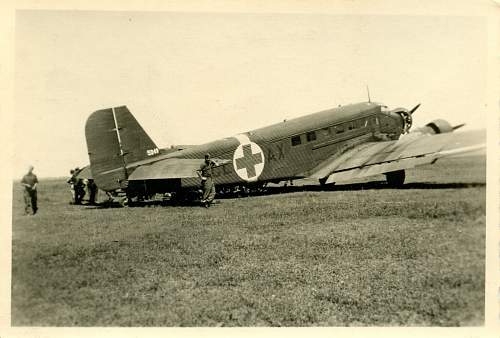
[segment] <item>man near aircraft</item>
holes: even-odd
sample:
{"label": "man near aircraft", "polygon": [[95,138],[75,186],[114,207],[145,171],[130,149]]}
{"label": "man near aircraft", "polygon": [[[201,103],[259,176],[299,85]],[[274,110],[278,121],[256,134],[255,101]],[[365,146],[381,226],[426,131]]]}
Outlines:
{"label": "man near aircraft", "polygon": [[88,179],[87,184],[87,188],[89,195],[89,204],[91,205],[95,205],[97,190],[97,186],[95,183],[93,179]]}
{"label": "man near aircraft", "polygon": [[24,175],[21,181],[22,186],[24,187],[23,191],[25,206],[25,214],[29,216],[29,210],[31,206],[32,211],[34,216],[38,210],[37,203],[37,187],[38,181],[37,177],[33,172],[34,167],[29,165],[28,174]]}
{"label": "man near aircraft", "polygon": [[70,190],[72,198],[71,203],[69,204],[74,204],[76,199],[75,189],[76,177],[75,170],[71,168],[70,173],[71,177],[67,180],[67,182],[70,186]]}
{"label": "man near aircraft", "polygon": [[200,170],[198,171],[198,175],[201,179],[203,194],[201,201],[202,205],[208,208],[213,201],[215,196],[215,186],[213,182],[212,175],[212,170],[216,164],[210,159],[210,154],[205,154],[205,160],[200,167]]}
{"label": "man near aircraft", "polygon": [[83,198],[85,195],[85,185],[83,179],[77,177],[76,182],[74,187],[75,191],[75,204],[79,205],[82,204]]}
{"label": "man near aircraft", "polygon": [[71,193],[73,198],[72,203],[78,205],[82,204],[82,201],[85,194],[85,185],[82,178],[79,178],[78,175],[81,171],[78,167],[73,170],[70,171],[71,175],[71,176],[67,181],[68,184],[70,184]]}

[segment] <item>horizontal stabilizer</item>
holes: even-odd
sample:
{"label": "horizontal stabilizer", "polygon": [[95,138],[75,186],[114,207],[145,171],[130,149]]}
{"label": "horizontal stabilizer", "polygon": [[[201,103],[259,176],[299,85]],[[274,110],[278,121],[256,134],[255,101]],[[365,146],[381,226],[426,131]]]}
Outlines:
{"label": "horizontal stabilizer", "polygon": [[88,165],[84,167],[77,173],[76,177],[79,179],[93,179],[93,178],[91,170],[90,165]]}
{"label": "horizontal stabilizer", "polygon": [[[194,159],[172,158],[168,158],[149,165],[143,165],[138,167],[129,177],[129,181],[140,180],[169,179],[192,178],[198,178],[197,170],[198,172],[205,159]],[[231,162],[230,160],[216,159],[211,160],[216,163],[216,166],[222,165]]]}

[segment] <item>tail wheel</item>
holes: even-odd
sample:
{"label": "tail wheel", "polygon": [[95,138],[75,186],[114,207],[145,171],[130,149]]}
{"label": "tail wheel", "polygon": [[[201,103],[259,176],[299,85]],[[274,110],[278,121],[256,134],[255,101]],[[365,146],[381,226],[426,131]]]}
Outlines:
{"label": "tail wheel", "polygon": [[405,171],[403,170],[400,170],[396,171],[385,173],[387,182],[390,187],[398,188],[403,186],[405,179]]}
{"label": "tail wheel", "polygon": [[129,198],[127,197],[123,197],[119,199],[118,203],[119,203],[121,207],[128,207],[130,204]]}

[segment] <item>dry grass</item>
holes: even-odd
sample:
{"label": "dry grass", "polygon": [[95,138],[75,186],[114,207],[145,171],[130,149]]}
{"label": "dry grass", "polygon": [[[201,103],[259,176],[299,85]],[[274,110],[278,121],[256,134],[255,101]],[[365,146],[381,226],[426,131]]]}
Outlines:
{"label": "dry grass", "polygon": [[330,191],[316,191],[312,188],[292,193],[224,200],[209,210],[196,207],[149,207],[101,209],[68,205],[69,193],[63,179],[40,182],[40,213],[34,217],[22,216],[22,198],[19,187],[15,187],[13,218],[12,325],[58,326],[265,326],[422,325],[482,325],[484,314],[485,207],[485,161],[480,156],[441,161],[434,166],[408,171],[406,189],[387,189],[383,183],[344,185]]}

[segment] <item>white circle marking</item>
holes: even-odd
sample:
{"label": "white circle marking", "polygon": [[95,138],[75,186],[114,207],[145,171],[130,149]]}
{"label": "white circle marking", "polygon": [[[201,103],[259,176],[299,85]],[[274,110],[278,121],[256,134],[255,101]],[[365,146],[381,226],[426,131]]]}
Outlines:
{"label": "white circle marking", "polygon": [[263,151],[258,144],[251,142],[247,136],[239,134],[241,135],[234,136],[240,143],[234,152],[233,157],[233,167],[238,176],[242,179],[249,182],[256,181],[263,171],[265,163],[265,157]]}

